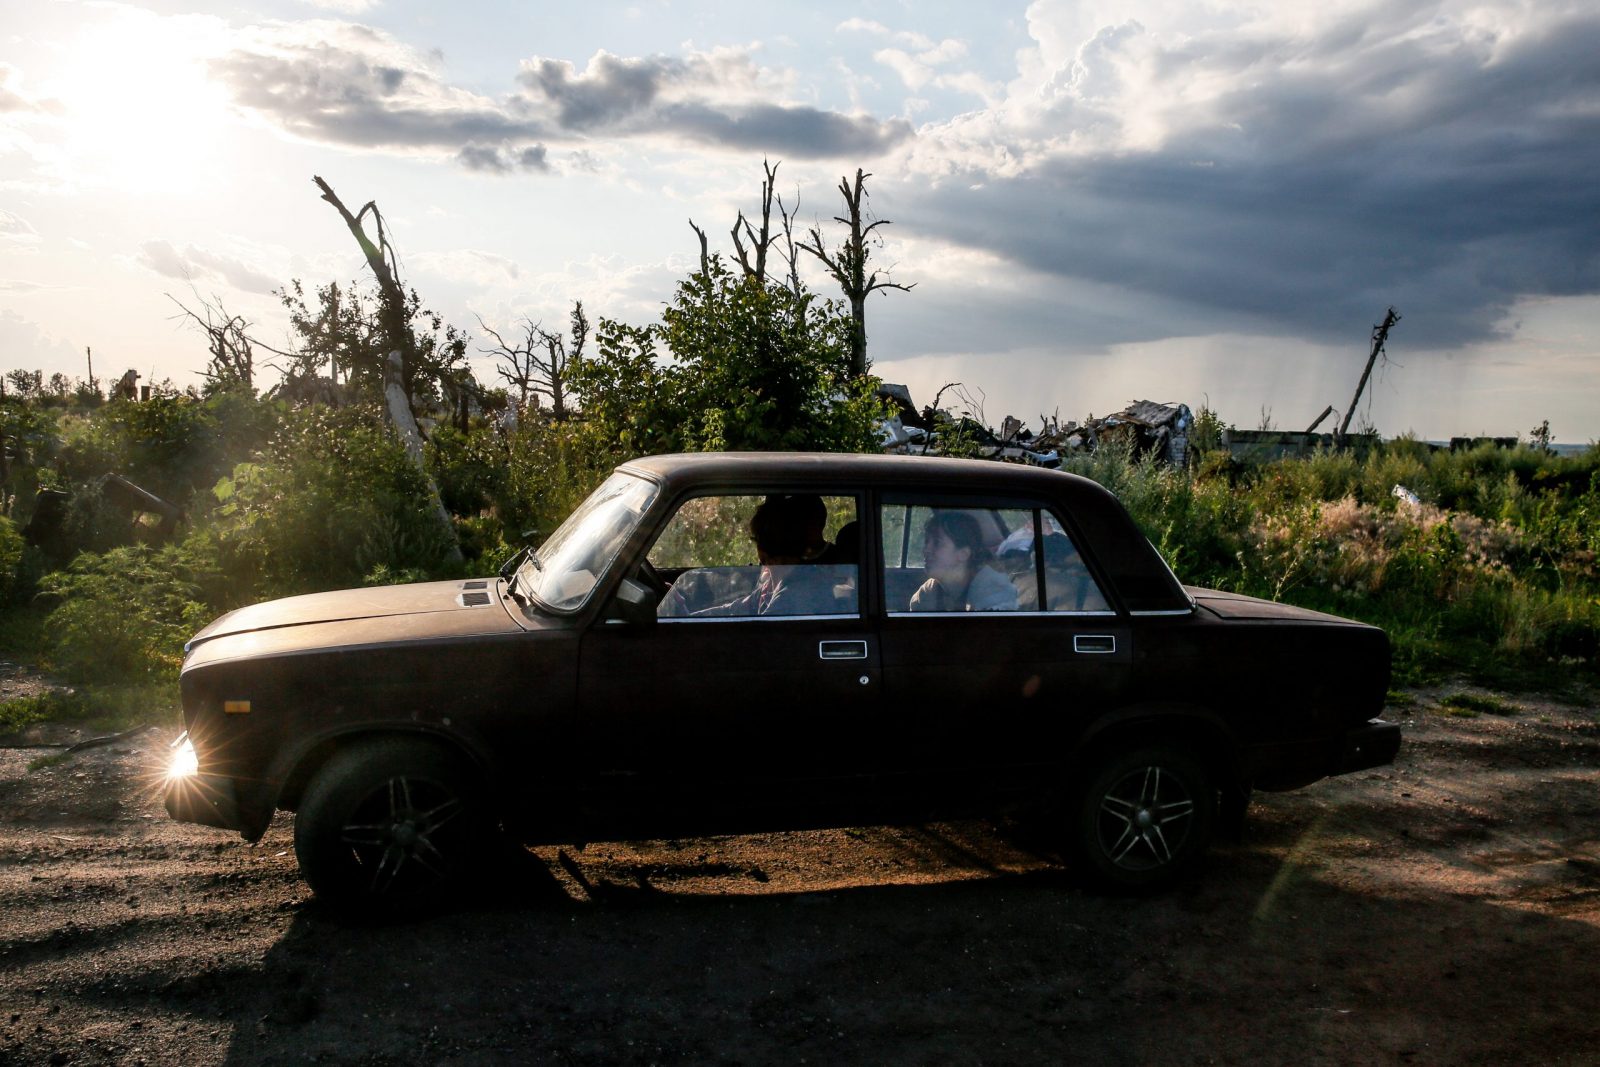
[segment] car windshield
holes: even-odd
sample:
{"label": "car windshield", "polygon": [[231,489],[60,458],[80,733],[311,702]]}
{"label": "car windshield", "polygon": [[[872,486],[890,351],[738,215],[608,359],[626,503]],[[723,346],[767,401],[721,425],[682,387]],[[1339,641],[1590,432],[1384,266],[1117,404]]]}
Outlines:
{"label": "car windshield", "polygon": [[608,479],[523,563],[518,572],[517,584],[546,606],[556,611],[573,611],[582,605],[653,499],[657,490],[654,484],[634,476],[618,473]]}

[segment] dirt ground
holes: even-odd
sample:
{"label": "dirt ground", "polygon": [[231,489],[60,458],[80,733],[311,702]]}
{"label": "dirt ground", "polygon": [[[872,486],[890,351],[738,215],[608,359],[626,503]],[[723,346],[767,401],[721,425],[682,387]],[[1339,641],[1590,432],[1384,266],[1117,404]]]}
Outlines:
{"label": "dirt ground", "polygon": [[1027,852],[990,824],[962,823],[534,850],[475,906],[404,927],[349,927],[322,912],[298,878],[286,818],[253,847],[224,832],[170,823],[160,808],[157,779],[167,737],[157,728],[28,770],[46,750],[0,750],[0,1064],[577,1063],[1600,1064],[1600,710],[1517,697],[1518,714],[1452,718],[1421,691],[1387,713],[1407,728],[1395,766],[1256,800],[1241,840],[1220,842],[1194,881],[1148,899],[1093,895],[1048,857]]}

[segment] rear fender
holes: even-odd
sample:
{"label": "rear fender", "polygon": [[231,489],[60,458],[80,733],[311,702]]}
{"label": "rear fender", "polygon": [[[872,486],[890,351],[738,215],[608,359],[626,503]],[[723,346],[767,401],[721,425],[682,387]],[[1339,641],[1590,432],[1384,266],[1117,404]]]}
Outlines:
{"label": "rear fender", "polygon": [[1175,744],[1199,758],[1218,786],[1226,790],[1248,787],[1243,771],[1237,742],[1227,724],[1214,712],[1204,706],[1174,702],[1159,702],[1126,707],[1098,717],[1081,736],[1070,757],[1074,779],[1078,778],[1086,767],[1110,750],[1164,743]]}

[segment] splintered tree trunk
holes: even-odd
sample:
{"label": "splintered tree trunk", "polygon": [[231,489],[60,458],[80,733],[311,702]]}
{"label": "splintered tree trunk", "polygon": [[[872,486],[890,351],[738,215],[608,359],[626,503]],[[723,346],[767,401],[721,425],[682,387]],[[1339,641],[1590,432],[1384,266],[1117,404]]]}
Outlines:
{"label": "splintered tree trunk", "polygon": [[402,352],[395,350],[389,353],[385,366],[384,383],[385,398],[388,415],[411,461],[423,475],[429,496],[429,502],[442,528],[448,535],[447,556],[452,563],[461,563],[463,558],[450,516],[444,505],[436,484],[426,470],[422,437],[403,386],[402,367]]}
{"label": "splintered tree trunk", "polygon": [[[319,177],[313,178],[322,195],[339,213],[362,250],[379,284],[381,296],[381,319],[390,347],[383,371],[384,390],[388,417],[414,465],[422,476],[445,538],[447,558],[453,563],[461,563],[463,557],[449,513],[444,507],[436,483],[427,470],[422,448],[422,436],[411,409],[405,385],[411,339],[405,321],[404,290],[389,262],[390,248],[375,201],[364,206],[358,215],[352,215],[329,185]],[[362,220],[369,210],[373,213],[378,229],[378,243],[374,243],[363,229]]]}

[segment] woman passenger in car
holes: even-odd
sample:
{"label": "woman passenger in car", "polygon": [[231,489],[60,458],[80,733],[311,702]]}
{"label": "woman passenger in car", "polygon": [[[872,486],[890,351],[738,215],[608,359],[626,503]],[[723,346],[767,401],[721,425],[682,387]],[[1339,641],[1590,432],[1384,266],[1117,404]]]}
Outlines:
{"label": "woman passenger in car", "polygon": [[973,516],[961,511],[937,511],[930,516],[924,535],[924,569],[929,578],[911,595],[910,610],[924,612],[1008,611],[1017,609],[1017,594],[1014,585],[997,571],[986,565],[990,556],[977,521]]}

